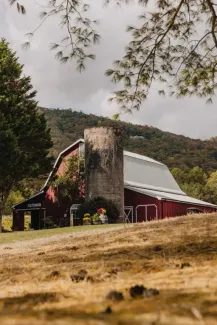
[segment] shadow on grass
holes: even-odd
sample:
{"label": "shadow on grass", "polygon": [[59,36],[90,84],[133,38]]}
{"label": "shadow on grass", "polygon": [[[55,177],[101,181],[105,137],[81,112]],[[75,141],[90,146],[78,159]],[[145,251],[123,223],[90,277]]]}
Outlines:
{"label": "shadow on grass", "polygon": [[73,253],[69,255],[67,249],[65,252],[62,248],[60,252],[53,253],[43,257],[42,261],[51,265],[62,263],[80,263],[96,263],[103,260],[107,265],[128,265],[127,269],[130,269],[130,266],[144,261],[149,262],[151,268],[160,261],[164,262],[168,260],[187,260],[191,263],[197,262],[197,260],[208,260],[216,258],[217,248],[217,241],[212,239],[208,239],[203,242],[195,241],[179,243],[170,243],[159,245],[137,245],[126,247],[107,248],[104,250],[100,250],[96,244],[96,250],[86,251],[86,255],[82,254],[80,256],[80,249],[73,255]]}
{"label": "shadow on grass", "polygon": [[[217,300],[210,301],[208,294],[199,292],[197,293],[181,293],[177,290],[163,290],[158,297],[134,299],[125,296],[125,300],[119,303],[115,302],[110,303],[111,309],[111,313],[107,314],[104,312],[109,303],[105,299],[100,305],[92,304],[87,306],[86,304],[75,306],[74,303],[70,306],[70,298],[67,299],[68,308],[60,308],[52,307],[52,303],[58,302],[61,298],[59,294],[51,293],[29,294],[18,297],[12,297],[4,299],[0,299],[0,304],[3,305],[0,314],[0,320],[1,322],[1,317],[10,316],[20,317],[24,319],[30,316],[36,319],[51,320],[65,319],[66,318],[76,323],[76,320],[81,320],[85,322],[92,321],[103,321],[107,324],[124,324],[138,324],[147,324],[143,321],[136,321],[135,316],[140,314],[144,316],[151,313],[156,315],[160,312],[166,312],[169,310],[171,316],[174,315],[181,317],[187,317],[194,318],[192,312],[192,308],[196,308],[205,317],[217,317]],[[43,307],[43,303],[51,303],[50,307]],[[36,311],[35,307],[39,307],[41,305],[42,309]]]}

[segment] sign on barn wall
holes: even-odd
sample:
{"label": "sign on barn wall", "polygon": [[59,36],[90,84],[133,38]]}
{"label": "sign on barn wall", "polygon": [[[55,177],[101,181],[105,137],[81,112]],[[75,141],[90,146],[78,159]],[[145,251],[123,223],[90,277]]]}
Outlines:
{"label": "sign on barn wall", "polygon": [[31,203],[33,204],[28,204],[27,207],[30,208],[34,208],[41,207],[41,203]]}

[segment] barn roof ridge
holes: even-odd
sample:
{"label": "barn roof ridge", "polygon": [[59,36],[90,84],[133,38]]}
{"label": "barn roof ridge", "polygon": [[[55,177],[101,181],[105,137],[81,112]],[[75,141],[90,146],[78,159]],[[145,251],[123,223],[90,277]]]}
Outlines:
{"label": "barn roof ridge", "polygon": [[127,188],[128,187],[133,187],[142,189],[146,189],[154,191],[163,192],[165,192],[178,195],[186,195],[187,197],[187,194],[180,189],[181,190],[176,190],[169,188],[155,186],[148,184],[134,182],[125,180],[124,182],[124,186]]}
{"label": "barn roof ridge", "polygon": [[153,163],[161,165],[166,165],[156,160],[144,155],[142,155],[128,151],[124,150],[124,155],[127,156],[142,160]]}

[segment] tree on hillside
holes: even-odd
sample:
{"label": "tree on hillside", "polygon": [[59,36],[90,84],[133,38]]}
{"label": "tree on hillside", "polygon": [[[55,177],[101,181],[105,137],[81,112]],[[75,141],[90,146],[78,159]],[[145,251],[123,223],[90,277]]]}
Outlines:
{"label": "tree on hillside", "polygon": [[212,173],[211,174],[208,180],[207,184],[210,186],[211,186],[216,189],[217,192],[217,171],[216,171]]}
{"label": "tree on hillside", "polygon": [[[211,102],[217,86],[216,80],[217,66],[217,3],[211,0],[142,0],[138,2],[142,8],[138,26],[128,26],[127,30],[131,35],[131,40],[125,49],[125,53],[122,59],[116,61],[113,68],[106,71],[106,75],[111,77],[112,81],[120,84],[120,88],[114,94],[113,98],[125,111],[139,109],[140,105],[147,97],[153,82],[162,83],[164,88],[159,87],[159,94],[164,94],[168,91],[172,95],[174,94],[179,97],[195,95],[208,98],[207,102]],[[59,44],[52,44],[51,49],[57,50],[56,57],[62,62],[66,62],[70,59],[76,59],[79,71],[85,69],[84,62],[89,58],[94,59],[94,55],[89,53],[88,48],[99,40],[99,36],[95,30],[96,20],[89,19],[87,13],[90,5],[81,0],[46,0],[45,10],[41,13],[42,23],[51,17],[56,15],[61,21],[61,26],[65,28],[66,36]],[[11,4],[16,3],[18,11],[24,14],[26,10],[23,5],[16,0],[8,0]],[[113,0],[119,4],[129,3],[129,0]],[[37,29],[28,35],[31,39]],[[29,41],[25,43],[25,47],[31,45]]]}
{"label": "tree on hillside", "polygon": [[204,172],[200,167],[197,166],[187,171],[182,171],[181,169],[177,168],[172,168],[171,172],[178,183],[182,190],[190,196],[191,196],[198,199],[203,199],[204,191],[205,185],[206,187],[207,178],[206,174]]}
{"label": "tree on hillside", "polygon": [[184,184],[186,180],[187,177],[185,172],[179,168],[173,168],[171,171],[172,174],[175,179],[179,185]]}
{"label": "tree on hillside", "polygon": [[49,171],[51,167],[51,163],[52,159],[49,155],[49,151],[52,146],[50,131],[47,127],[44,115],[40,113],[37,108],[37,103],[35,99],[36,91],[32,90],[31,79],[23,75],[23,66],[19,63],[15,53],[12,52],[7,42],[3,39],[0,43],[0,231],[1,229],[2,209],[3,209],[11,190],[20,182],[25,179],[37,177]]}
{"label": "tree on hillside", "polygon": [[12,206],[17,203],[22,201],[23,199],[24,201],[24,198],[21,193],[20,191],[16,190],[15,191],[11,191],[4,205],[3,214],[4,215],[8,216],[11,215],[11,206]]}
{"label": "tree on hillside", "polygon": [[210,177],[208,178],[206,174],[200,167],[197,166],[187,171],[182,171],[181,169],[177,168],[172,168],[171,172],[182,190],[187,194],[192,197],[208,202],[215,204],[217,204],[217,172],[215,172],[211,173]]}
{"label": "tree on hillside", "polygon": [[200,185],[205,185],[207,182],[207,176],[205,172],[199,167],[197,166],[193,168],[189,171],[188,176],[188,182],[202,184]]}

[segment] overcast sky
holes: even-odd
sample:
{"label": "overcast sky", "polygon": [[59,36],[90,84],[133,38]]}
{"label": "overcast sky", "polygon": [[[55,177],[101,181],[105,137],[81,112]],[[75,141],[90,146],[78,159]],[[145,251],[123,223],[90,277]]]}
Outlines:
{"label": "overcast sky", "polygon": [[[108,103],[109,96],[114,87],[108,78],[104,76],[104,71],[112,66],[112,62],[116,59],[120,59],[123,53],[124,47],[129,39],[129,35],[125,32],[126,25],[136,23],[138,14],[141,14],[141,8],[132,5],[119,9],[115,6],[103,7],[103,0],[92,0],[92,15],[100,20],[99,30],[102,37],[100,44],[93,50],[97,57],[96,61],[89,64],[85,72],[79,74],[72,63],[64,65],[55,60],[54,53],[49,50],[50,43],[57,42],[61,39],[62,33],[58,24],[59,20],[53,20],[43,26],[34,37],[30,50],[22,51],[21,45],[25,39],[25,34],[33,30],[39,22],[38,14],[42,9],[37,3],[43,4],[47,0],[20,0],[21,3],[26,4],[27,16],[22,16],[18,14],[15,7],[10,7],[7,0],[0,0],[0,37],[5,37],[10,43],[12,48],[17,51],[21,63],[25,65],[25,74],[31,76],[34,87],[38,92],[37,98],[41,106],[52,108],[71,108],[75,110],[111,117],[114,113],[118,113],[118,108]],[[217,135],[217,103],[215,99],[212,105],[206,105],[205,100],[193,98],[182,100],[158,96],[157,92],[153,89],[148,100],[144,104],[139,112],[134,112],[131,116],[125,115],[122,119],[133,123],[154,126],[160,129],[192,137],[205,139]]]}

